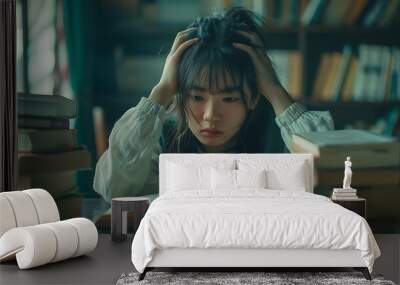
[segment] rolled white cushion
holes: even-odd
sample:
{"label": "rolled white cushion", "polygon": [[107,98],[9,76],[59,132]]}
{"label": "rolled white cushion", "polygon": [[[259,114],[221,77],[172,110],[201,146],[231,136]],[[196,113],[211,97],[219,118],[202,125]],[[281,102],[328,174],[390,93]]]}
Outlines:
{"label": "rolled white cushion", "polygon": [[39,223],[38,216],[33,201],[29,195],[21,191],[12,191],[8,192],[4,192],[0,194],[7,199],[10,203],[12,209],[15,216],[16,224],[17,227],[21,227],[35,225]]}
{"label": "rolled white cushion", "polygon": [[43,224],[43,226],[48,228],[55,234],[56,238],[57,247],[56,252],[51,262],[56,262],[62,260],[67,259],[75,255],[78,248],[78,243],[79,239],[78,234],[73,225],[64,221],[59,222],[55,222],[51,223]]}
{"label": "rolled white cushion", "polygon": [[74,226],[77,231],[78,235],[78,247],[74,256],[74,257],[82,255],[95,249],[97,245],[98,239],[98,234],[97,229],[93,222],[87,219],[83,218],[74,218],[72,219],[66,220],[63,222],[69,223]]}
{"label": "rolled white cushion", "polygon": [[74,218],[74,219],[26,227],[18,227],[7,231],[0,239],[0,261],[5,260],[9,260],[12,256],[16,254],[17,263],[20,269],[26,269],[36,267],[47,263],[54,262],[85,254],[95,249],[98,239],[97,229],[91,221],[84,218]]}
{"label": "rolled white cushion", "polygon": [[1,195],[0,196],[0,237],[6,232],[10,229],[14,228],[17,226],[13,210],[8,199],[7,199]]}
{"label": "rolled white cushion", "polygon": [[16,253],[17,262],[20,269],[26,269],[42,265],[50,262],[56,254],[57,245],[56,238],[52,230],[42,225],[36,225],[34,226],[13,228],[5,233],[0,240],[0,260]]}
{"label": "rolled white cushion", "polygon": [[48,192],[44,190],[39,188],[29,189],[21,192],[28,194],[34,203],[39,220],[39,224],[49,223],[61,220],[60,218],[57,206],[52,196]]}

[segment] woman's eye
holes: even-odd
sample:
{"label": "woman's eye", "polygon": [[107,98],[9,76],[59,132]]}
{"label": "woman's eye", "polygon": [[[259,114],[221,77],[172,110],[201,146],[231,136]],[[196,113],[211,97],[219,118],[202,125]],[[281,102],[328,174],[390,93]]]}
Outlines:
{"label": "woman's eye", "polygon": [[226,97],[222,100],[225,102],[230,102],[228,103],[232,102],[235,102],[240,100],[240,98],[236,97]]}
{"label": "woman's eye", "polygon": [[203,100],[203,97],[198,95],[191,95],[191,99],[194,101],[199,102]]}

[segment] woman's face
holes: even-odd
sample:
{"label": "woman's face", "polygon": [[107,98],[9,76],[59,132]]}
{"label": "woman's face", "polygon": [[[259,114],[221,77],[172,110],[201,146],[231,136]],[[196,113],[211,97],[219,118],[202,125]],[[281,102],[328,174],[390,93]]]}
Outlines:
{"label": "woman's face", "polygon": [[[246,107],[240,95],[240,86],[235,86],[232,80],[227,80],[227,84],[220,90],[211,91],[203,86],[198,86],[194,85],[188,92],[188,99],[187,103],[189,108],[188,121],[189,128],[196,137],[202,144],[204,148],[207,152],[223,152],[232,138],[240,129],[246,118]],[[250,102],[250,91],[245,83],[244,91],[247,102]],[[253,104],[247,104],[253,109]]]}

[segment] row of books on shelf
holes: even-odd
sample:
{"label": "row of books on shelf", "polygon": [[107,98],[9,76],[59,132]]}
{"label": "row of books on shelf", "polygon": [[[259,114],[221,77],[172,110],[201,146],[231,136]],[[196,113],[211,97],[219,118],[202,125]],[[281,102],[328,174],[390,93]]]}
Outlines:
{"label": "row of books on shelf", "polygon": [[[120,93],[131,94],[136,93],[143,94],[147,96],[149,91],[156,85],[160,78],[165,63],[165,59],[158,55],[146,55],[138,56],[125,54],[121,48],[116,48],[114,52],[115,59],[116,79],[116,87]],[[268,53],[281,83],[290,94],[295,97],[300,97],[302,86],[302,57],[300,51],[286,50],[269,50]]]}
{"label": "row of books on shelf", "polygon": [[398,24],[398,18],[400,14],[400,2],[397,0],[359,0],[355,1],[341,0],[261,0],[247,1],[249,0],[236,1],[222,0],[225,7],[238,6],[244,6],[263,16],[273,24],[279,26],[298,25],[299,23],[305,26],[319,24],[327,26],[348,26],[357,25],[366,27],[377,26],[387,26],[393,24]]}
{"label": "row of books on shelf", "polygon": [[326,52],[321,55],[318,69],[315,77],[313,89],[313,99],[316,101],[368,101],[373,102],[396,101],[400,101],[400,49],[396,47],[369,45],[362,45],[358,46],[358,55],[356,49],[350,45],[345,45],[342,52]]}
{"label": "row of books on shelf", "polygon": [[91,169],[91,156],[84,146],[77,144],[76,130],[70,128],[70,119],[76,117],[77,107],[76,102],[61,96],[55,95],[18,94],[17,98],[18,104],[18,170],[17,189],[22,190],[30,188],[42,188],[46,190],[52,195],[56,202],[62,219],[81,216],[82,195],[77,186],[76,175],[79,170]]}
{"label": "row of books on shelf", "polygon": [[329,26],[348,26],[357,25],[365,27],[378,26],[388,26],[394,24],[399,24],[398,18],[400,14],[400,4],[398,0],[359,0],[355,1],[339,0],[310,0],[303,14],[301,14],[301,23],[304,25],[308,25],[321,24]]}
{"label": "row of books on shelf", "polygon": [[386,26],[394,24],[399,24],[400,4],[398,0],[359,0],[355,1],[341,0],[212,0],[196,1],[174,0],[143,1],[140,5],[136,1],[122,0],[115,3],[113,8],[118,10],[125,11],[130,10],[132,15],[139,16],[144,19],[146,23],[170,24],[189,23],[199,15],[207,15],[234,7],[238,6],[247,8],[266,18],[268,23],[278,26],[288,26],[301,24],[305,26],[319,24],[330,26],[348,26],[357,25],[366,27],[377,26]]}

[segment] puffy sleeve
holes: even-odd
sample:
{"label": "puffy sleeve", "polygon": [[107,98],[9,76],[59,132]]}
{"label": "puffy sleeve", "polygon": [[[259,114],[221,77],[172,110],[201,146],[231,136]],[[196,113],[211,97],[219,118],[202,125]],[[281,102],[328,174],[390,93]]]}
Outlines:
{"label": "puffy sleeve", "polygon": [[292,141],[292,135],[298,133],[305,133],[315,131],[325,131],[334,129],[334,123],[331,115],[329,111],[307,111],[304,106],[296,102],[291,105],[283,112],[277,116],[276,115],[275,121],[280,129],[283,140],[287,148],[292,151],[291,143]]}
{"label": "puffy sleeve", "polygon": [[109,148],[100,158],[96,166],[94,181],[94,190],[100,194],[106,201],[110,202],[113,197],[130,196],[139,196],[158,193],[158,157],[162,150],[159,142],[162,134],[162,127],[166,117],[166,111],[164,107],[154,102],[148,98],[143,97],[139,103],[134,107],[128,110],[115,124],[109,139]]}

